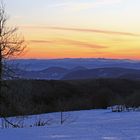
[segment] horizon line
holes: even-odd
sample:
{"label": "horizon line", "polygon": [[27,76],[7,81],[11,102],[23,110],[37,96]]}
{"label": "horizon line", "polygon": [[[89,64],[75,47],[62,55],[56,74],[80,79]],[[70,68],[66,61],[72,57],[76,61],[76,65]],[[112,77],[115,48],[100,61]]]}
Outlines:
{"label": "horizon line", "polygon": [[136,59],[126,58],[112,58],[98,57],[83,57],[85,58],[79,57],[74,57],[70,58],[64,57],[66,58],[20,58],[8,59],[11,60],[58,60],[71,59],[99,59],[112,60],[121,60],[134,61],[140,61],[140,59]]}

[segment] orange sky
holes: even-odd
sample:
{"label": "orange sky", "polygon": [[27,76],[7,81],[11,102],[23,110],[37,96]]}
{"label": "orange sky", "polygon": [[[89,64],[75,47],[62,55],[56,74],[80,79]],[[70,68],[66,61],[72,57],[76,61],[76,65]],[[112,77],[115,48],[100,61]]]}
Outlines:
{"label": "orange sky", "polygon": [[28,45],[27,50],[25,54],[20,56],[20,58],[85,58],[98,57],[113,58],[117,58],[140,59],[140,19],[140,1],[138,0],[85,0],[70,0],[72,1],[64,0],[50,0],[42,2],[41,4],[39,0],[28,0],[28,6],[26,3],[27,0],[13,0],[11,3],[11,0],[6,0],[7,9],[10,14],[11,19],[10,20],[10,25],[17,25],[22,33],[24,35]]}

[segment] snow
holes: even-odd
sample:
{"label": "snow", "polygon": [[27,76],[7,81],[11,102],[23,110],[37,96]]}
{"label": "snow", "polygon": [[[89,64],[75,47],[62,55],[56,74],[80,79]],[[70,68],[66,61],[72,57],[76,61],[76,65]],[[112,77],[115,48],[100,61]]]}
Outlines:
{"label": "snow", "polygon": [[[65,112],[63,117],[67,119],[66,120],[62,126],[60,123],[60,113],[51,113],[42,115],[30,116],[28,117],[30,118],[25,119],[26,124],[26,128],[16,128],[0,129],[0,139],[3,140],[140,140],[140,112],[111,112],[111,110],[86,110],[88,111],[83,111]],[[50,124],[43,127],[28,127],[27,124],[31,123],[39,117],[45,119],[51,118],[51,120]]]}

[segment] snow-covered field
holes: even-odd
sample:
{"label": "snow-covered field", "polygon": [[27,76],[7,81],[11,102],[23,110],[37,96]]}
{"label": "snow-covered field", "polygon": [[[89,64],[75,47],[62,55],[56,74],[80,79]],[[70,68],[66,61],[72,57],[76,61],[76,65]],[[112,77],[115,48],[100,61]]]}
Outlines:
{"label": "snow-covered field", "polygon": [[67,118],[63,125],[60,125],[60,113],[53,113],[40,116],[32,116],[28,118],[29,119],[24,121],[27,123],[34,123],[33,119],[43,118],[44,119],[50,119],[49,125],[47,125],[44,127],[27,127],[18,129],[16,128],[0,129],[0,140],[140,140],[140,112],[126,112],[114,113],[109,110],[91,110],[87,111],[81,111],[69,112],[65,113],[65,118]]}

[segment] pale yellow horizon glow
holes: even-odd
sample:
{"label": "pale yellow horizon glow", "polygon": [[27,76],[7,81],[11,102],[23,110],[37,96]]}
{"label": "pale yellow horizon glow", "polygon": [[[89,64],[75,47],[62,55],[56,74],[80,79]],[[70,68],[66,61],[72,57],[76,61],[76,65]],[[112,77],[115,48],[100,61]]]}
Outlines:
{"label": "pale yellow horizon glow", "polygon": [[140,0],[70,0],[46,0],[48,1],[43,0],[41,4],[39,0],[21,0],[20,2],[17,0],[6,0],[7,9],[10,14],[11,18],[10,22],[10,26],[17,25],[27,41],[28,47],[28,51],[23,55],[19,58],[77,58],[90,58],[94,57],[122,59],[133,59],[140,60],[140,20]]}

